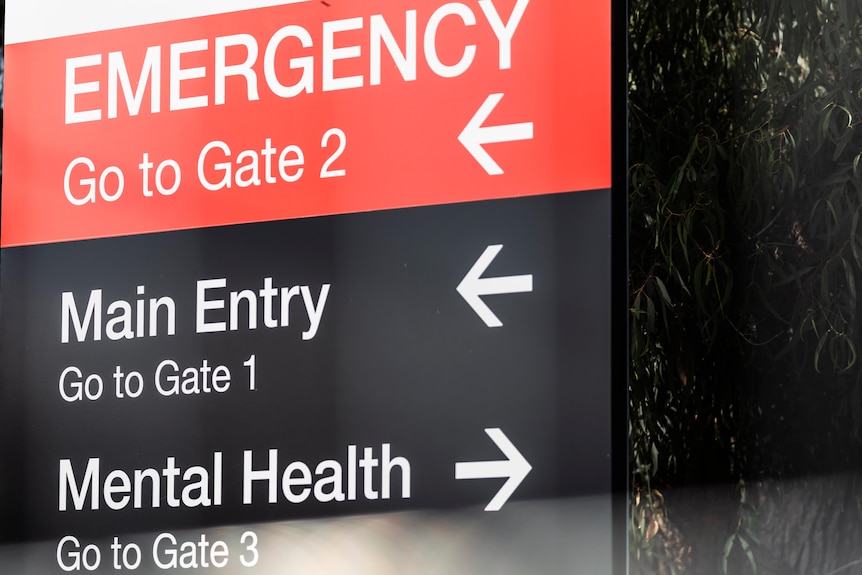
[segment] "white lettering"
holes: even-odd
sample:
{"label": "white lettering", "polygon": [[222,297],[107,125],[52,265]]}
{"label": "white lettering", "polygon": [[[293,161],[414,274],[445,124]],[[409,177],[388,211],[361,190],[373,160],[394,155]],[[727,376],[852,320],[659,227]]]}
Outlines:
{"label": "white lettering", "polygon": [[[402,82],[417,80],[418,36],[423,35],[422,49],[426,63],[433,73],[446,79],[463,75],[474,63],[478,48],[476,44],[466,43],[460,56],[451,56],[459,46],[446,46],[446,64],[438,51],[446,43],[461,42],[462,35],[449,33],[449,26],[474,26],[478,23],[474,7],[455,1],[442,4],[432,12],[423,30],[419,30],[416,9],[403,11],[404,26],[390,27],[391,20],[382,14],[370,14],[367,31],[363,17],[325,21],[313,32],[296,24],[282,26],[266,39],[247,33],[236,33],[209,39],[203,38],[147,48],[138,75],[130,75],[127,63],[129,56],[121,51],[107,52],[107,68],[101,68],[104,54],[93,54],[65,59],[65,119],[67,124],[101,120],[105,111],[107,118],[117,118],[122,98],[131,117],[140,115],[146,90],[150,91],[149,113],[161,112],[162,89],[167,89],[168,111],[224,105],[228,99],[228,84],[232,82],[234,98],[250,102],[261,99],[259,78],[261,74],[270,93],[284,99],[319,90],[324,92],[360,88],[365,85],[365,75],[356,70],[367,68],[369,86],[379,86],[383,80],[383,58],[390,60]],[[493,0],[479,0],[478,5],[498,43],[498,70],[512,68],[512,43],[530,0],[515,0],[511,14],[504,20]],[[107,84],[107,102],[95,103],[106,96],[101,90],[103,82]],[[168,64],[162,65],[162,54],[168,51]],[[320,75],[319,84],[315,84],[316,66]],[[257,178],[246,178],[243,182],[254,182]]]}
{"label": "white lettering", "polygon": [[479,4],[498,39],[499,45],[499,70],[507,69],[511,68],[511,41],[530,0],[518,0],[511,14],[508,22],[504,25],[496,9],[492,0],[480,0]]}
{"label": "white lettering", "polygon": [[71,493],[73,505],[76,510],[83,509],[88,493],[90,494],[90,510],[98,510],[99,502],[96,485],[99,481],[99,470],[100,462],[99,458],[90,458],[85,471],[83,481],[79,488],[69,459],[60,460],[59,481],[59,511],[67,511],[67,497]]}
{"label": "white lettering", "polygon": [[334,71],[334,61],[360,57],[362,49],[358,46],[334,48],[334,33],[361,29],[364,21],[361,17],[347,19],[323,23],[323,56],[322,73],[323,91],[328,91],[362,87],[363,83],[363,77],[359,75],[336,78]]}
{"label": "white lettering", "polygon": [[313,93],[313,56],[307,56],[290,59],[290,70],[302,70],[302,74],[298,82],[287,87],[281,83],[276,72],[275,63],[276,51],[283,40],[293,37],[299,39],[303,48],[310,48],[313,44],[311,36],[304,28],[290,24],[278,30],[270,40],[265,51],[264,60],[264,71],[267,84],[271,91],[277,96],[284,98],[293,97],[303,92]]}
{"label": "white lettering", "polygon": [[450,15],[459,16],[465,25],[471,26],[476,24],[475,16],[467,6],[459,3],[450,3],[442,6],[433,13],[426,28],[424,38],[424,50],[429,67],[438,75],[445,78],[457,77],[465,72],[471,65],[476,53],[476,45],[467,45],[461,58],[455,65],[447,65],[442,63],[437,54],[436,41],[439,25],[445,17]]}
{"label": "white lettering", "polygon": [[101,319],[102,289],[96,289],[91,291],[83,321],[79,316],[73,292],[63,292],[61,296],[61,343],[68,343],[70,320],[73,325],[78,342],[85,341],[92,322],[93,326],[93,341],[101,340]]}
{"label": "white lettering", "polygon": [[181,81],[206,78],[206,67],[202,66],[181,69],[181,55],[208,50],[208,40],[204,39],[171,44],[170,49],[170,111],[203,107],[208,106],[208,95],[181,97]]}
{"label": "white lettering", "polygon": [[370,34],[371,38],[370,55],[370,85],[377,85],[381,84],[381,42],[386,45],[387,49],[402,77],[406,81],[412,81],[416,79],[416,61],[417,39],[416,10],[408,10],[405,17],[405,47],[403,53],[382,15],[371,15],[370,20]]}
{"label": "white lettering", "polygon": [[96,81],[76,83],[76,73],[78,69],[100,65],[103,57],[99,54],[85,56],[66,59],[65,106],[65,123],[69,124],[81,122],[97,121],[101,119],[101,110],[95,109],[80,111],[76,111],[76,95],[94,93],[99,91],[100,82]]}
{"label": "white lettering", "polygon": [[[248,101],[255,101],[259,99],[256,74],[252,67],[258,56],[258,45],[256,39],[248,34],[238,34],[234,35],[215,38],[215,105],[221,105],[225,103],[226,78],[232,76],[243,76],[246,81]],[[226,59],[227,48],[235,46],[244,46],[246,50],[246,58],[241,64],[227,65]]]}
{"label": "white lettering", "polygon": [[212,289],[217,289],[226,287],[226,278],[218,278],[220,279],[203,280],[197,281],[196,314],[196,332],[201,333],[222,332],[226,331],[226,324],[224,321],[218,322],[207,322],[205,316],[206,310],[213,310],[224,309],[225,305],[224,300],[207,300],[206,291]]}
{"label": "white lettering", "polygon": [[138,115],[143,99],[145,89],[148,81],[151,81],[150,92],[150,113],[158,113],[160,109],[160,67],[161,49],[158,45],[147,49],[140,76],[137,82],[137,89],[133,92],[131,83],[122,52],[112,52],[108,54],[108,118],[116,118],[118,113],[118,83],[122,88],[125,101],[130,116]]}
{"label": "white lettering", "polygon": [[320,291],[317,303],[315,304],[312,298],[310,290],[308,286],[300,286],[303,301],[310,321],[310,328],[302,333],[302,340],[308,340],[313,339],[318,330],[323,311],[329,292],[330,284],[323,284]]}

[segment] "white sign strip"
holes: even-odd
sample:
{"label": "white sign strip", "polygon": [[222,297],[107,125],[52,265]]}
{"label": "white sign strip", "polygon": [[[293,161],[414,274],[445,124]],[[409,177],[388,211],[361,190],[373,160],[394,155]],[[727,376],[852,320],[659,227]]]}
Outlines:
{"label": "white sign strip", "polygon": [[168,21],[211,15],[249,9],[304,2],[310,0],[6,0],[5,39],[7,44],[12,44]]}

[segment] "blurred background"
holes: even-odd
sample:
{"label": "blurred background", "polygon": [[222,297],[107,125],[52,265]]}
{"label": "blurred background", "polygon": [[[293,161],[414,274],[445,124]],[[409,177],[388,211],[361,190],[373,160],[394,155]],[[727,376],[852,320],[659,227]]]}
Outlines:
{"label": "blurred background", "polygon": [[631,556],[633,573],[862,574],[862,485],[860,473],[862,395],[858,285],[862,283],[862,232],[860,228],[862,136],[858,123],[862,109],[862,5],[849,0],[802,1],[634,0],[629,3],[629,151],[631,334],[630,418],[631,472]]}

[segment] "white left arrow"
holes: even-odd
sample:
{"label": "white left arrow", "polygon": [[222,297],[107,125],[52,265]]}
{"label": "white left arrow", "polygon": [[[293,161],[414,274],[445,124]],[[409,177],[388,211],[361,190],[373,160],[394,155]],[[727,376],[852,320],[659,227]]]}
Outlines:
{"label": "white left arrow", "polygon": [[458,139],[467,150],[489,175],[499,175],[505,173],[482,146],[486,144],[533,139],[533,122],[527,122],[494,126],[482,126],[485,121],[503,97],[502,93],[489,95],[459,135]]}
{"label": "white left arrow", "polygon": [[481,296],[532,292],[532,274],[491,278],[481,278],[482,275],[503,247],[502,243],[488,246],[456,288],[458,292],[488,327],[502,327],[502,323],[499,319],[484,302]]}
{"label": "white left arrow", "polygon": [[485,508],[485,511],[499,511],[508,500],[530,471],[532,467],[499,428],[486,428],[485,432],[492,440],[506,457],[506,460],[474,462],[459,462],[455,464],[455,476],[456,480],[469,479],[508,478]]}

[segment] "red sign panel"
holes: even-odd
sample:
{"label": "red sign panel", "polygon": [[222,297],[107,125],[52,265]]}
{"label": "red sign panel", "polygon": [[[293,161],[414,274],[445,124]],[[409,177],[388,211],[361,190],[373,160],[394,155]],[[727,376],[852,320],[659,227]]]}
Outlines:
{"label": "red sign panel", "polygon": [[7,77],[2,247],[221,225],[610,187],[610,12],[608,4],[565,0],[397,1],[348,2],[329,0],[258,9],[8,45],[6,53]]}

